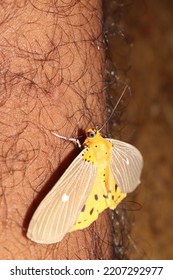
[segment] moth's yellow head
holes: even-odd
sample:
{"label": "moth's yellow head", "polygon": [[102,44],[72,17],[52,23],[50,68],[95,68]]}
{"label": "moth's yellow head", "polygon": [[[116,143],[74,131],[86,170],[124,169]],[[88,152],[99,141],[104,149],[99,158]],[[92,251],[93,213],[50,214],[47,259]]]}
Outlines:
{"label": "moth's yellow head", "polygon": [[95,129],[88,129],[86,132],[86,138],[84,144],[84,146],[89,146],[95,143],[98,143],[99,139],[103,137],[101,136],[99,131]]}

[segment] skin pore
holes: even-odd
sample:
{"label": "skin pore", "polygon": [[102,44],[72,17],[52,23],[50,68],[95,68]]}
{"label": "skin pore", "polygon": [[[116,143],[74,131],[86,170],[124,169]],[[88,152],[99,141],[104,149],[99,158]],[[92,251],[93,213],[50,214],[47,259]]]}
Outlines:
{"label": "skin pore", "polygon": [[102,0],[40,1],[24,1],[17,0],[1,4],[0,27],[0,60],[1,64],[0,75],[0,85],[1,89],[0,100],[0,141],[1,177],[0,216],[0,259],[112,259],[112,233],[111,222],[107,211],[100,215],[97,221],[87,229],[68,234],[60,243],[49,245],[37,244],[26,238],[26,230],[31,217],[39,203],[59,178],[80,150],[74,147],[72,143],[56,138],[50,131],[55,131],[61,135],[69,137],[77,137],[90,127],[94,127],[104,122],[105,103],[104,90],[104,49],[102,35]]}

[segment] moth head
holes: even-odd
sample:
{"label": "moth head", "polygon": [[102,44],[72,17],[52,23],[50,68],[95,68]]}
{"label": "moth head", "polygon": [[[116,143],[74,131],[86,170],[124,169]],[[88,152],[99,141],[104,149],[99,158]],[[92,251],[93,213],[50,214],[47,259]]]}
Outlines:
{"label": "moth head", "polygon": [[99,135],[99,132],[95,129],[88,129],[86,132],[86,137],[90,139],[94,138]]}

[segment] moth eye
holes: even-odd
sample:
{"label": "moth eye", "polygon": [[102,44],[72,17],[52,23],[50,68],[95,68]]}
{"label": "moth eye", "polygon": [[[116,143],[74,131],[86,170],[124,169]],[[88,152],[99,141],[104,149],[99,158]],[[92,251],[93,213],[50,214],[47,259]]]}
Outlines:
{"label": "moth eye", "polygon": [[95,133],[92,131],[90,131],[87,133],[87,137],[92,138],[96,137],[95,136]]}

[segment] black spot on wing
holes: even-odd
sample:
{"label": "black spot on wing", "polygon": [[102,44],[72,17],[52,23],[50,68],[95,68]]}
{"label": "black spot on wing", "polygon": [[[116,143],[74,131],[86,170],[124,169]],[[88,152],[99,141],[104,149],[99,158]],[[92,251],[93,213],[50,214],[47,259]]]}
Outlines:
{"label": "black spot on wing", "polygon": [[94,198],[97,202],[98,198],[98,195],[96,194],[95,193]]}

